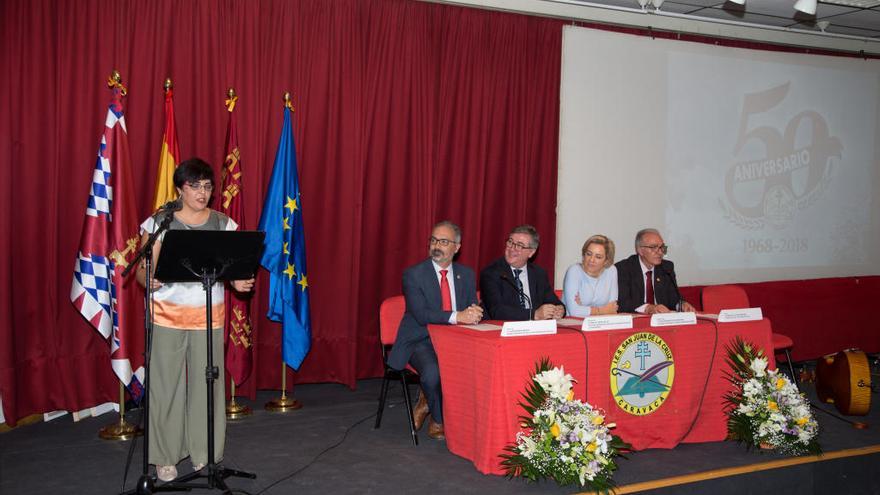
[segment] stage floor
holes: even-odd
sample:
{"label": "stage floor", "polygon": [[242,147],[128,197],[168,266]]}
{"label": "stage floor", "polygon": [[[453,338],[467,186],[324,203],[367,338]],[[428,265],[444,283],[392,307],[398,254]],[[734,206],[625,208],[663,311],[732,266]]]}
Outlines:
{"label": "stage floor", "polygon": [[[433,493],[530,494],[579,492],[577,487],[558,488],[554,483],[533,483],[479,474],[470,462],[449,453],[444,442],[433,441],[422,431],[418,448],[411,444],[400,392],[396,386],[391,389],[381,429],[373,430],[380,379],[361,380],[354,391],[337,384],[298,385],[294,396],[304,404],[303,409],[282,414],[263,411],[263,404],[279,394],[260,391],[256,401],[243,401],[256,409],[253,415],[228,424],[225,466],[255,473],[256,479],[229,478],[226,483],[239,494]],[[871,428],[861,431],[827,415],[815,413],[822,428],[821,443],[826,455],[820,458],[791,458],[748,450],[734,442],[680,445],[677,449],[640,451],[621,461],[616,478],[620,493],[709,493],[716,495],[727,493],[880,493],[880,415],[877,394],[873,394],[870,415],[853,419],[869,423]],[[0,433],[0,494],[109,494],[121,492],[130,443],[99,440],[98,429],[119,419],[113,413],[73,423],[70,415]],[[138,439],[124,488],[131,489],[140,475],[142,446]],[[190,470],[188,460],[178,466],[181,475]],[[137,421],[141,411],[130,411],[128,420]],[[812,395],[812,386],[804,387]]]}

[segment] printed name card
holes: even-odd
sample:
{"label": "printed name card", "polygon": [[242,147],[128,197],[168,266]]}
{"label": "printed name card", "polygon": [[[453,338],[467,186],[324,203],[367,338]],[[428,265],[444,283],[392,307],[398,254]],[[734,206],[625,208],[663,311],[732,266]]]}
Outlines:
{"label": "printed name card", "polygon": [[585,317],[581,329],[584,331],[610,330],[621,329],[628,329],[633,328],[633,318],[631,314],[616,314],[614,315],[598,315]]}
{"label": "printed name card", "polygon": [[656,313],[651,316],[651,326],[655,327],[689,325],[695,325],[697,321],[695,312],[671,312],[669,313]]}
{"label": "printed name card", "polygon": [[719,314],[718,321],[723,323],[730,322],[753,321],[762,320],[763,318],[762,311],[760,307],[756,308],[747,308],[722,310]]}
{"label": "printed name card", "polygon": [[557,334],[557,325],[556,320],[538,320],[536,321],[512,321],[503,323],[501,334],[502,337],[510,337],[534,335]]}

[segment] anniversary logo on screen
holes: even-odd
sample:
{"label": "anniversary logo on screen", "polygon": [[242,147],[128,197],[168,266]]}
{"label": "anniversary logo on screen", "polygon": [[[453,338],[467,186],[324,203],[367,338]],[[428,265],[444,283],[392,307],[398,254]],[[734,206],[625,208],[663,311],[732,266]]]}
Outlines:
{"label": "anniversary logo on screen", "polygon": [[664,404],[672,388],[674,376],[674,361],[671,349],[662,338],[655,334],[647,332],[640,332],[630,336],[622,342],[613,355],[610,372],[610,384],[613,397],[618,406],[627,413],[640,416],[653,413]]}
{"label": "anniversary logo on screen", "polygon": [[842,158],[842,146],[839,138],[831,136],[826,119],[814,110],[804,110],[791,117],[784,129],[755,124],[765,119],[782,103],[789,91],[791,82],[770,89],[744,95],[737,141],[733,151],[734,155],[744,155],[750,158],[730,164],[724,179],[725,197],[719,201],[725,217],[732,223],[746,230],[756,230],[768,225],[780,229],[788,226],[797,212],[804,209],[820,197],[831,181],[834,169],[832,158]]}

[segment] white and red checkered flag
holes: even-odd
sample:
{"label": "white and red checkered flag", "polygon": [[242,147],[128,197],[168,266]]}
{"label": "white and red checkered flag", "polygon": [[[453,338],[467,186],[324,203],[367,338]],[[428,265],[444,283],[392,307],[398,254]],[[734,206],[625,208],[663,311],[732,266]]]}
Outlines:
{"label": "white and red checkered flag", "polygon": [[[225,347],[225,367],[237,386],[242,383],[250,376],[252,366],[252,346],[250,310],[250,298],[243,299],[233,291],[226,291],[225,301],[226,313],[225,325],[227,337]],[[225,161],[221,176],[221,202],[222,210],[227,216],[238,224],[240,229],[244,230],[244,218],[242,210],[242,170],[235,123],[234,108],[238,98],[230,87],[225,103],[229,114],[225,151]]]}
{"label": "white and red checkered flag", "polygon": [[143,395],[144,366],[143,307],[139,300],[141,293],[133,275],[123,280],[121,273],[135,257],[138,247],[138,226],[133,200],[130,153],[127,138],[122,101],[126,91],[120,80],[116,71],[107,82],[112,90],[112,96],[93,174],[71,289],[71,300],[76,308],[105,339],[109,338],[111,367],[136,401]]}

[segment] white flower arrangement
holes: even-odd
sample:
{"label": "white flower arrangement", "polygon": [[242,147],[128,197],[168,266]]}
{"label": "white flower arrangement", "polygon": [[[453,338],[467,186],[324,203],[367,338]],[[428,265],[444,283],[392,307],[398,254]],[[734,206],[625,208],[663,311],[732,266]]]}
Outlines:
{"label": "white flower arrangement", "polygon": [[757,447],[768,448],[787,455],[821,454],[821,449],[817,440],[819,430],[806,399],[790,381],[777,370],[767,370],[768,362],[759,348],[738,338],[728,348],[727,362],[731,369],[728,373],[728,379],[736,389],[725,396],[728,418],[728,429],[731,436],[744,443],[750,448]]}
{"label": "white flower arrangement", "polygon": [[548,359],[542,359],[537,366],[533,379],[523,396],[526,402],[520,404],[528,415],[520,417],[524,429],[516,434],[515,443],[506,447],[502,463],[509,478],[519,476],[534,481],[544,478],[551,478],[561,485],[578,484],[582,487],[588,485],[598,491],[607,492],[613,488],[612,472],[618,468],[613,459],[630,446],[609,431],[615,424],[606,424],[603,412],[582,401],[573,399],[573,377],[565,372],[563,367],[552,367]]}

